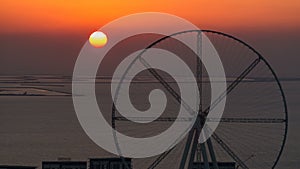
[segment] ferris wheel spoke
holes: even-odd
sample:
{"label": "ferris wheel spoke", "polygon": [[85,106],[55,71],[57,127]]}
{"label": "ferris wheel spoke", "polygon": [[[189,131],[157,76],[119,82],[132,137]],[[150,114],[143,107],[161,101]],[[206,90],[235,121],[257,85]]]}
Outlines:
{"label": "ferris wheel spoke", "polygon": [[286,119],[278,118],[220,118],[222,119],[214,118],[207,118],[206,121],[209,122],[215,122],[232,123],[285,123],[286,121]]}
{"label": "ferris wheel spoke", "polygon": [[239,76],[227,87],[226,91],[223,92],[217,99],[213,101],[211,105],[209,106],[203,111],[204,115],[208,115],[209,111],[215,108],[229,93],[233,91],[244,78],[257,66],[261,59],[259,58],[255,59]]}
{"label": "ferris wheel spoke", "polygon": [[[206,122],[212,122],[231,123],[285,123],[286,121],[286,119],[280,118],[206,118]],[[183,122],[189,122],[194,120],[193,118],[187,117],[182,117],[178,118],[174,117],[161,117],[157,118],[151,117],[130,117],[130,118],[135,120],[136,121],[142,121],[140,122],[152,120],[155,122],[172,122],[176,121]],[[127,117],[115,117],[115,120],[118,121],[130,121],[132,120],[125,118]]]}
{"label": "ferris wheel spoke", "polygon": [[187,110],[189,114],[193,115],[197,113],[187,104],[185,100],[183,100],[179,94],[162,78],[157,71],[155,71],[147,61],[141,57],[139,57],[140,62],[144,65],[151,74],[160,82],[163,86],[175,99],[180,105],[181,103],[183,107]]}
{"label": "ferris wheel spoke", "polygon": [[151,117],[129,117],[131,118],[129,119],[125,118],[127,117],[115,117],[114,119],[118,121],[131,121],[130,119],[134,119],[136,121],[142,121],[140,122],[152,120],[155,122],[168,122],[181,121],[185,122],[183,121],[192,121],[193,119],[194,118],[184,117],[180,118],[172,117],[157,117],[159,118]]}
{"label": "ferris wheel spoke", "polygon": [[237,162],[240,167],[244,169],[249,169],[249,167],[237,156],[225,142],[214,132],[211,136],[227,153],[233,160]]}
{"label": "ferris wheel spoke", "polygon": [[159,154],[159,158],[158,156],[153,163],[147,168],[149,169],[153,169],[158,166],[160,162],[168,156],[175,147],[173,147],[173,148],[165,152],[160,155]]}

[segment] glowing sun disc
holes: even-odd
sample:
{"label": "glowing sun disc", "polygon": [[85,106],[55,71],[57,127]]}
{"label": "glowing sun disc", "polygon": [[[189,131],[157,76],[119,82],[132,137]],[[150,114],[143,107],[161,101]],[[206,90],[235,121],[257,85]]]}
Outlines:
{"label": "glowing sun disc", "polygon": [[90,35],[89,40],[90,44],[95,47],[99,48],[104,46],[107,42],[107,37],[104,33],[100,31],[95,31],[97,32],[94,32]]}

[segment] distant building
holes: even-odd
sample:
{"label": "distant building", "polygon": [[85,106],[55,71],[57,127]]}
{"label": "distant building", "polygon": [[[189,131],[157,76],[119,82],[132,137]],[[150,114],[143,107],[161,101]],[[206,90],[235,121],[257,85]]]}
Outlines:
{"label": "distant building", "polygon": [[0,169],[36,169],[36,167],[32,166],[22,166],[8,165],[0,165]]}
{"label": "distant building", "polygon": [[91,158],[89,162],[89,169],[132,169],[132,163],[130,158],[96,158]]}
{"label": "distant building", "polygon": [[87,162],[79,161],[44,161],[46,162],[42,162],[42,169],[87,169]]}
{"label": "distant building", "polygon": [[[235,162],[219,162],[217,163],[219,168],[220,169],[236,169],[236,165]],[[193,169],[204,169],[204,163],[202,162],[194,162],[194,164]],[[213,163],[209,163],[209,167],[210,169],[214,169],[213,167]]]}

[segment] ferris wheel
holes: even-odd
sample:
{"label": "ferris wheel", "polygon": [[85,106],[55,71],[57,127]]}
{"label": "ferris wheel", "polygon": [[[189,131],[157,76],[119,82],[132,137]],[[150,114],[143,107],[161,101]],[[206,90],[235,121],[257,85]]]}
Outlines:
{"label": "ferris wheel", "polygon": [[[200,95],[199,110],[196,119],[180,118],[180,122],[195,120],[195,124],[184,138],[179,143],[169,150],[157,156],[143,159],[133,159],[133,168],[143,168],[152,169],[156,168],[201,169],[241,168],[246,169],[264,169],[275,168],[283,151],[287,135],[288,117],[287,106],[283,90],[276,74],[264,57],[253,48],[244,42],[228,34],[209,30],[191,30],[173,34],[169,36],[164,36],[147,47],[133,62],[127,69],[131,69],[136,62],[141,62],[148,69],[139,74],[132,83],[130,89],[133,95],[131,99],[133,104],[137,109],[144,110],[149,109],[149,103],[144,99],[153,89],[158,88],[164,91],[169,99],[164,113],[149,124],[141,123],[137,124],[122,116],[115,107],[118,102],[118,98],[122,93],[122,82],[116,92],[112,109],[112,128],[133,137],[146,137],[155,135],[167,129],[177,118],[179,106],[185,100],[181,100],[178,84],[174,83],[174,79],[167,73],[153,68],[143,59],[143,55],[153,48],[159,48],[169,50],[177,54],[182,55],[182,59],[189,64],[196,78]],[[202,55],[201,36],[206,36],[214,46],[222,62],[227,79],[220,79],[216,77],[209,79],[207,71],[200,59],[186,51],[185,46],[174,40],[178,37],[194,40],[198,56]],[[227,81],[227,89],[215,100],[211,100],[211,83],[218,83],[222,81]],[[221,118],[209,118],[209,112],[221,102],[226,96],[226,102],[225,108]],[[205,136],[211,129],[204,124],[218,123],[218,128],[203,142],[199,141],[200,136]],[[134,117],[136,121],[146,121],[150,118]],[[118,139],[114,138],[121,155],[122,150],[119,146]],[[189,81],[189,77],[182,77],[184,84]],[[122,77],[131,76],[125,72]]]}

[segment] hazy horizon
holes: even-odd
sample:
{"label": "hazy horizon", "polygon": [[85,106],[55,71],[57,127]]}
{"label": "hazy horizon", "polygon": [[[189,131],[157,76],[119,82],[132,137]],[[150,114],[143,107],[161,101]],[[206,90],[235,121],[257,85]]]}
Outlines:
{"label": "hazy horizon", "polygon": [[[63,33],[28,33],[0,34],[0,75],[16,75],[39,74],[45,74],[72,75],[74,64],[83,45],[87,40],[89,35],[89,31],[82,31],[82,32],[62,34]],[[263,55],[267,60],[280,78],[289,78],[300,77],[300,73],[297,69],[300,61],[298,55],[300,52],[299,46],[300,42],[300,35],[298,31],[292,32],[271,32],[244,30],[218,30],[220,31],[234,36],[242,40],[247,43]]]}

